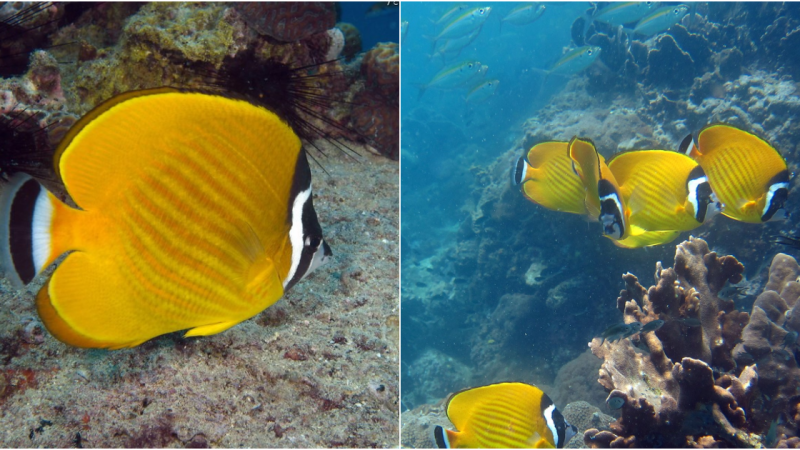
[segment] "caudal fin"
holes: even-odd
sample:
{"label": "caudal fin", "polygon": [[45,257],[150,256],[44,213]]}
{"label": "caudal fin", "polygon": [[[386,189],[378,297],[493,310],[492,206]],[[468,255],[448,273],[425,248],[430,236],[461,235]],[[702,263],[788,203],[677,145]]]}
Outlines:
{"label": "caudal fin", "polygon": [[446,430],[442,427],[437,425],[434,429],[434,440],[438,448],[451,448],[450,444]]}
{"label": "caudal fin", "polygon": [[521,185],[525,178],[526,173],[529,166],[527,162],[524,157],[520,157],[516,162],[512,170],[512,183],[515,187]]}
{"label": "caudal fin", "polygon": [[53,215],[55,198],[37,181],[25,174],[19,173],[11,177],[0,196],[0,266],[7,277],[18,287],[28,284],[38,273],[55,259],[51,257],[51,241],[49,231]]}

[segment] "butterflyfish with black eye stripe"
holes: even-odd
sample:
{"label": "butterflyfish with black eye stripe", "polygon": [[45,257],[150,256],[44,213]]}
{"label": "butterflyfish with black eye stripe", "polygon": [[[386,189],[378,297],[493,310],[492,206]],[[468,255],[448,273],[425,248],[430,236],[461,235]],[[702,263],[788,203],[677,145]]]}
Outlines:
{"label": "butterflyfish with black eye stripe", "polygon": [[629,223],[630,210],[626,207],[617,182],[613,174],[591,140],[585,138],[573,137],[568,145],[568,154],[573,163],[573,167],[583,183],[585,191],[585,202],[590,218],[596,218],[602,223],[604,236],[616,241],[621,241],[630,236]]}
{"label": "butterflyfish with black eye stripe", "polygon": [[505,382],[464,390],[452,395],[446,405],[447,416],[458,431],[450,430],[437,425],[434,430],[434,440],[439,448],[563,448],[577,432],[577,428],[567,422],[550,398],[541,390],[535,386],[517,382]]}
{"label": "butterflyfish with black eye stripe", "polygon": [[785,217],[784,205],[788,198],[790,177],[786,162],[777,150],[764,140],[753,134],[726,124],[713,124],[702,129],[694,142],[689,134],[681,144],[681,150],[696,160],[706,173],[711,187],[722,204],[722,214],[739,221],[754,223],[760,223]]}
{"label": "butterflyfish with black eye stripe", "polygon": [[630,211],[628,220],[632,236],[646,231],[687,231],[698,227],[720,211],[720,204],[711,190],[703,169],[692,158],[680,153],[664,150],[636,150],[616,154],[606,162],[618,185],[625,204]]}
{"label": "butterflyfish with black eye stripe", "polygon": [[512,181],[521,191],[527,199],[548,209],[584,215],[588,213],[584,199],[585,195],[583,184],[572,168],[572,163],[567,154],[568,142],[547,141],[535,145],[528,151],[527,155],[519,158],[514,167]]}
{"label": "butterflyfish with black eye stripe", "polygon": [[54,165],[77,208],[65,204],[27,175],[14,175],[0,198],[0,255],[5,273],[20,285],[26,284],[61,255],[67,254],[37,295],[36,305],[45,327],[59,340],[78,347],[117,348],[132,347],[163,334],[187,329],[186,336],[211,335],[225,330],[263,311],[331,255],[312,204],[311,173],[302,143],[289,126],[271,111],[241,100],[164,88],[124,93],[100,105],[77,122],[56,149]]}

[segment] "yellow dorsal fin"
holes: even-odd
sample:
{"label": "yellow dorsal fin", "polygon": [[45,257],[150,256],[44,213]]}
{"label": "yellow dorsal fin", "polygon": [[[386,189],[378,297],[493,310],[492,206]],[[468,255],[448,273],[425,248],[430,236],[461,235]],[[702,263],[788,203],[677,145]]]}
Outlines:
{"label": "yellow dorsal fin", "polygon": [[534,145],[529,151],[527,157],[528,162],[531,166],[536,168],[540,167],[548,160],[556,156],[557,152],[563,155],[567,150],[568,142],[551,141],[547,141]]}
{"label": "yellow dorsal fin", "polygon": [[54,158],[53,162],[55,171],[60,174],[59,163],[64,150],[70,145],[75,137],[79,133],[89,124],[99,116],[111,108],[129,99],[141,96],[171,92],[180,92],[176,89],[167,87],[130,91],[115,96],[97,106],[78,120],[73,125],[67,133],[62,139],[54,154]]}
{"label": "yellow dorsal fin", "polygon": [[600,202],[598,194],[597,185],[603,171],[605,165],[604,158],[597,152],[592,140],[574,137],[569,143],[568,154],[573,163],[573,167],[584,185],[586,194],[585,201],[585,205],[590,218],[594,220],[600,215]]}

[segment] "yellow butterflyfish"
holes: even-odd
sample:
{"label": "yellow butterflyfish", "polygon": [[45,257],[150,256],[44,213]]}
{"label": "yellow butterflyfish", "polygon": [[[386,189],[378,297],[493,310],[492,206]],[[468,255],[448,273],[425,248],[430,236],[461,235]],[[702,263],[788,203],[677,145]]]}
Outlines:
{"label": "yellow butterflyfish", "polygon": [[53,163],[77,209],[67,205],[27,175],[15,174],[1,196],[0,255],[6,275],[25,285],[61,255],[68,253],[36,297],[37,309],[47,329],[62,342],[81,347],[121,348],[135,346],[165,333],[188,329],[187,337],[219,333],[261,312],[331,255],[312,204],[311,173],[300,139],[278,116],[268,110],[241,100],[165,88],[126,93],[103,103],[77,122],[60,144]]}

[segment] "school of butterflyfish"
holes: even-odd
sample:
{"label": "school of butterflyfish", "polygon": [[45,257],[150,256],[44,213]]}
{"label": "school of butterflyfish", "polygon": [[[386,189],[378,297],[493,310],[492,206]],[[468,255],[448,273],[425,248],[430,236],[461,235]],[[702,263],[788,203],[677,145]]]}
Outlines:
{"label": "school of butterflyfish", "polygon": [[589,138],[574,137],[568,142],[549,141],[536,144],[515,163],[512,173],[513,183],[518,186],[525,198],[548,209],[582,215],[602,225],[603,234],[620,247],[633,248],[665,244],[672,241],[682,232],[695,229],[719,213],[735,220],[752,223],[760,223],[785,217],[784,205],[788,197],[790,177],[786,162],[779,152],[767,142],[754,134],[726,124],[712,124],[702,129],[695,138],[691,134],[682,141],[679,151],[663,150],[635,150],[618,153],[606,161]]}
{"label": "school of butterflyfish", "polygon": [[59,340],[78,347],[118,348],[131,347],[168,332],[187,330],[186,336],[211,335],[225,330],[263,311],[331,255],[312,204],[311,177],[307,156],[296,133],[276,113],[252,103],[223,96],[163,88],[122,93],[97,107],[74,124],[54,153],[54,167],[75,206],[64,202],[27,174],[16,173],[0,195],[0,256],[6,277],[22,287],[62,255],[66,255],[38,293],[35,305],[46,328]]}

